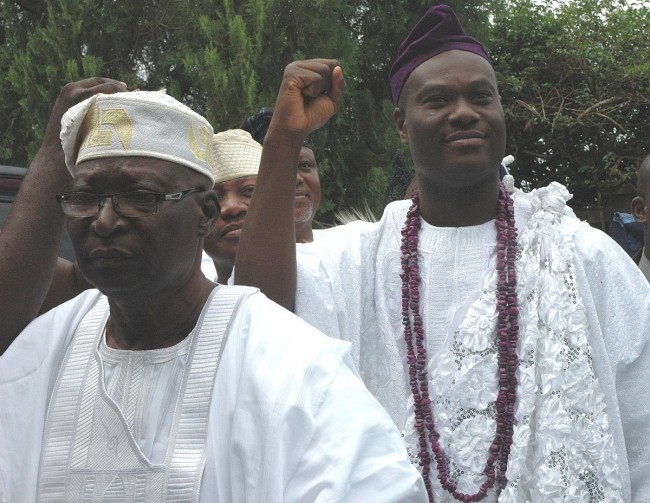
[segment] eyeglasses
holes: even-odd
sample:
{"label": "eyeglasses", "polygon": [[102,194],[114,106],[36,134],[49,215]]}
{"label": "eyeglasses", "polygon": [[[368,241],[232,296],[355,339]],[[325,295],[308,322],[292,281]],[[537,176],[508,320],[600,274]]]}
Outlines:
{"label": "eyeglasses", "polygon": [[56,199],[61,205],[64,213],[69,216],[82,218],[95,216],[104,205],[107,198],[111,199],[112,207],[115,212],[122,217],[135,218],[155,214],[160,203],[168,200],[178,201],[187,195],[196,192],[203,192],[204,189],[193,188],[173,193],[159,193],[139,191],[126,192],[111,194],[97,194],[81,192],[74,192],[56,195]]}

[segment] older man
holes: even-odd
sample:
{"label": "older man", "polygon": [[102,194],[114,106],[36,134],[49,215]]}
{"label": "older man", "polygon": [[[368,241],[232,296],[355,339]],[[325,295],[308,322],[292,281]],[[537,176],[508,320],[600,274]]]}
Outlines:
{"label": "older man", "polygon": [[98,290],[89,290],[33,321],[0,359],[0,495],[10,502],[53,501],[151,502],[166,501],[233,502],[346,501],[421,501],[424,491],[418,472],[410,466],[399,433],[356,375],[345,343],[333,342],[253,289],[216,286],[200,272],[203,242],[220,210],[213,188],[212,129],[206,120],[164,93],[136,92],[95,96],[70,109],[62,119],[62,142],[73,181],[70,191],[58,195],[82,273]]}
{"label": "older man", "polygon": [[557,183],[529,194],[508,191],[499,182],[499,165],[505,153],[505,125],[495,74],[483,45],[466,34],[449,6],[432,6],[402,43],[390,76],[396,128],[402,142],[409,147],[419,188],[419,198],[390,204],[377,224],[355,223],[325,231],[317,245],[299,245],[296,282],[296,256],[291,238],[292,158],[296,158],[302,136],[323,124],[340,105],[345,86],[340,66],[330,59],[293,63],[286,68],[265,145],[255,193],[237,257],[236,280],[258,285],[290,307],[295,303],[296,313],[328,334],[352,342],[354,358],[365,382],[402,431],[411,455],[420,466],[431,501],[650,501],[650,338],[650,288],[619,246],[604,234],[579,221],[565,205],[571,195]]}
{"label": "older man", "polygon": [[[296,187],[294,216],[296,237],[296,243],[303,243],[315,241],[317,234],[313,228],[313,221],[319,208],[321,197],[321,190],[318,166],[315,154],[315,148],[310,139],[305,136],[301,145],[296,174]],[[265,107],[249,117],[242,123],[241,129],[249,131],[254,140],[263,145],[268,128],[273,115],[273,110]]]}

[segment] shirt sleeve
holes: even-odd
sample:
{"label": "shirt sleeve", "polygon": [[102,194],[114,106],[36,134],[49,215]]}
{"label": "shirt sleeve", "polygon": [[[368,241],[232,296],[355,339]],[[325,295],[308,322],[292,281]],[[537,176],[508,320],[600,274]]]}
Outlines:
{"label": "shirt sleeve", "polygon": [[[622,433],[624,449],[617,453],[627,459],[631,490],[631,501],[650,501],[650,406],[650,301],[650,286],[638,268],[622,248],[604,233],[584,225],[576,234],[576,249],[579,284],[587,285],[579,289],[585,304],[594,351],[594,367],[610,407],[608,413],[615,438],[617,426]],[[620,465],[625,469],[625,462]]]}
{"label": "shirt sleeve", "polygon": [[352,343],[352,354],[355,365],[359,366],[360,356],[361,338],[367,323],[374,323],[374,301],[375,263],[383,222],[376,223],[357,222],[320,232],[318,242],[297,245],[297,286],[294,312],[301,318],[328,336]]}
{"label": "shirt sleeve", "polygon": [[246,298],[233,319],[215,383],[214,395],[219,397],[218,405],[211,408],[212,435],[208,435],[208,456],[201,491],[219,493],[218,501],[262,501],[266,503],[313,502],[426,502],[426,493],[418,470],[410,463],[401,435],[388,415],[362,383],[350,358],[350,344],[327,337],[291,313],[271,302],[259,292]]}
{"label": "shirt sleeve", "polygon": [[314,434],[306,446],[295,473],[290,479],[285,491],[285,501],[344,502],[427,502],[427,496],[422,479],[417,470],[409,461],[403,439],[385,411],[363,385],[348,354],[343,360],[325,395],[318,412],[314,417]]}

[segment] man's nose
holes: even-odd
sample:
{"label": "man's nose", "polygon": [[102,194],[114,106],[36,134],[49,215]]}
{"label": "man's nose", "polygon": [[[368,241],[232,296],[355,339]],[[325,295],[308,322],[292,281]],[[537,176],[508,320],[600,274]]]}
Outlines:
{"label": "man's nose", "polygon": [[296,177],[296,186],[299,186],[305,183],[304,177],[300,170],[298,170]]}
{"label": "man's nose", "polygon": [[234,196],[228,196],[220,199],[221,215],[224,216],[235,216],[241,213],[246,211],[248,207],[248,203],[241,198]]}
{"label": "man's nose", "polygon": [[449,115],[449,121],[454,122],[471,123],[479,120],[480,116],[471,102],[464,98],[458,98],[454,103],[451,111]]}
{"label": "man's nose", "polygon": [[106,196],[104,199],[98,202],[99,208],[92,225],[95,232],[99,235],[105,235],[110,234],[122,217],[115,212],[111,196]]}

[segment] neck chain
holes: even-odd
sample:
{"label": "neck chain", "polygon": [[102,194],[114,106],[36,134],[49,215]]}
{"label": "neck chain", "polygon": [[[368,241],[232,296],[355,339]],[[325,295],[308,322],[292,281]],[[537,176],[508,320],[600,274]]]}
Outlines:
{"label": "neck chain", "polygon": [[441,486],[456,499],[463,502],[481,501],[496,482],[498,494],[508,483],[505,475],[513,436],[514,413],[517,383],[515,372],[518,366],[518,358],[516,352],[519,331],[515,263],[517,247],[517,230],[515,224],[513,200],[502,185],[498,201],[496,222],[497,234],[497,296],[496,300],[498,316],[497,333],[499,380],[499,390],[496,402],[497,420],[496,434],[489,450],[489,455],[483,471],[486,478],[476,494],[464,494],[457,490],[456,483],[450,479],[448,461],[439,442],[439,434],[434,423],[428,388],[427,360],[424,329],[419,306],[420,293],[419,289],[420,281],[418,258],[418,234],[421,226],[419,210],[419,194],[414,195],[402,233],[401,257],[402,271],[402,312],[411,390],[414,399],[415,425],[419,439],[419,455],[422,475],[426,486],[430,503],[434,502],[430,474],[432,461],[429,446],[436,460],[436,465]]}

